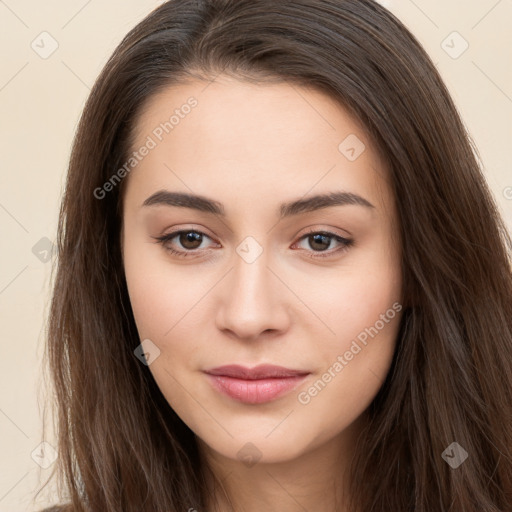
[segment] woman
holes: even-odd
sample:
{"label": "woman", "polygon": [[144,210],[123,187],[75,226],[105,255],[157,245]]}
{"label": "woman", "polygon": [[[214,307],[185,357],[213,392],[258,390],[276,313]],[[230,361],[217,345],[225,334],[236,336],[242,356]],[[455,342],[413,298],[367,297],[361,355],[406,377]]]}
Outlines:
{"label": "woman", "polygon": [[59,222],[59,261],[51,310],[47,353],[58,400],[59,475],[69,503],[58,510],[81,511],[276,510],[381,511],[512,511],[512,279],[510,261],[512,243],[482,175],[469,138],[441,78],[420,44],[394,16],[372,0],[307,0],[275,2],[268,0],[171,0],[154,11],[125,37],[104,68],[88,100],[76,135]]}

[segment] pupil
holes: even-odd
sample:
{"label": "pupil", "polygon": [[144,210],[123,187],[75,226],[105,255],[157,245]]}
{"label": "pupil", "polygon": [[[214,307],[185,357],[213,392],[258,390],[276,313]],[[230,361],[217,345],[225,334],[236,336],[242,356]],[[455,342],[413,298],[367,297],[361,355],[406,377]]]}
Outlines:
{"label": "pupil", "polygon": [[[193,232],[188,232],[186,233],[182,233],[181,237],[180,238],[180,244],[181,242],[184,247],[191,249],[198,248],[193,243],[200,242],[196,245],[199,246],[201,242],[201,234]],[[192,244],[192,248],[188,244]]]}
{"label": "pupil", "polygon": [[[312,236],[314,243],[312,244],[312,248],[316,248],[313,246],[318,243],[321,244],[324,242],[324,246],[320,245],[320,247],[315,247],[322,250],[324,250],[328,247],[329,243],[328,241],[329,237],[330,236],[319,234],[314,234],[316,235],[312,235]],[[326,240],[328,242],[325,244]]]}

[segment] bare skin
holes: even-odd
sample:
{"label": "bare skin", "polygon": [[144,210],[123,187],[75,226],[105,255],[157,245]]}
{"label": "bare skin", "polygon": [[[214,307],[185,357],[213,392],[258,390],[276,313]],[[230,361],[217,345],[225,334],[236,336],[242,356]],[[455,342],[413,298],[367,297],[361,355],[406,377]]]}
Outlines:
{"label": "bare skin", "polygon": [[[152,138],[156,143],[128,177],[123,216],[123,256],[130,298],[141,341],[149,338],[160,353],[148,367],[169,404],[196,435],[202,455],[219,478],[237,511],[346,511],[344,489],[357,438],[366,420],[365,412],[382,385],[392,361],[401,314],[400,246],[395,205],[384,165],[360,125],[337,102],[317,91],[284,83],[253,85],[221,75],[213,83],[194,81],[172,86],[150,99],[137,123],[134,152]],[[226,364],[239,364],[251,368],[260,364],[273,364],[309,372],[297,388],[264,403],[245,403],[218,391],[203,371]],[[371,204],[337,204],[280,218],[280,204],[339,191],[356,194]],[[205,196],[223,205],[225,215],[160,203],[143,206],[146,199],[161,190]],[[155,135],[155,129],[192,96],[198,101],[160,141]],[[208,510],[223,512],[232,510],[218,489]],[[163,244],[154,239],[181,230],[192,234],[172,237]],[[185,257],[172,254],[165,248],[189,254]]]}

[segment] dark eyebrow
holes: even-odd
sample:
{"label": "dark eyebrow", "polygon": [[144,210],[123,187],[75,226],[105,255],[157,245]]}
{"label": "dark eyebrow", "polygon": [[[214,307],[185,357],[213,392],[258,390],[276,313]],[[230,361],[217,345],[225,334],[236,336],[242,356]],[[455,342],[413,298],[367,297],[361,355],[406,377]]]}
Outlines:
{"label": "dark eyebrow", "polygon": [[287,203],[280,204],[280,217],[283,218],[302,213],[309,212],[325,208],[334,206],[353,205],[357,205],[372,209],[374,205],[364,198],[356,194],[347,192],[340,191],[326,194],[321,194],[302,199],[297,200]]}
{"label": "dark eyebrow", "polygon": [[[302,199],[295,200],[291,202],[281,204],[279,210],[281,219],[295,215],[334,206],[349,205],[357,205],[369,208],[375,208],[374,205],[364,198],[356,194],[340,191],[317,195]],[[225,217],[226,216],[224,206],[219,202],[202,196],[179,192],[172,192],[165,190],[160,190],[153,194],[145,200],[142,206],[164,205],[169,206],[188,208]]]}

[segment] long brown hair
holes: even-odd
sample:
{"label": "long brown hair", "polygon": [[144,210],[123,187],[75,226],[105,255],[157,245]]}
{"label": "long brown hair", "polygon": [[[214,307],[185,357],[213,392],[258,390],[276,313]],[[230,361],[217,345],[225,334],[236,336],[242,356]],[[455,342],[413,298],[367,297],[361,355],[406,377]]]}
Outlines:
{"label": "long brown hair", "polygon": [[[120,232],[124,180],[103,196],[96,193],[129,158],[135,123],[146,101],[163,88],[191,77],[208,81],[222,72],[256,83],[274,80],[313,87],[331,96],[360,120],[390,170],[391,184],[397,203],[401,236],[404,309],[393,362],[385,382],[369,408],[370,424],[360,437],[350,477],[351,509],[366,512],[512,511],[512,241],[482,174],[479,157],[438,72],[421,45],[396,17],[372,0],[171,0],[153,11],[124,38],[101,72],[86,104],[74,142],[58,226],[58,261],[48,326],[47,357],[57,401],[58,459],[56,468],[69,505],[58,510],[105,512],[168,512],[206,509],[204,469],[194,434],[173,411],[158,388],[150,372],[133,354],[140,342],[129,302],[120,249]],[[465,450],[468,458],[456,468],[446,462],[456,450]]]}

